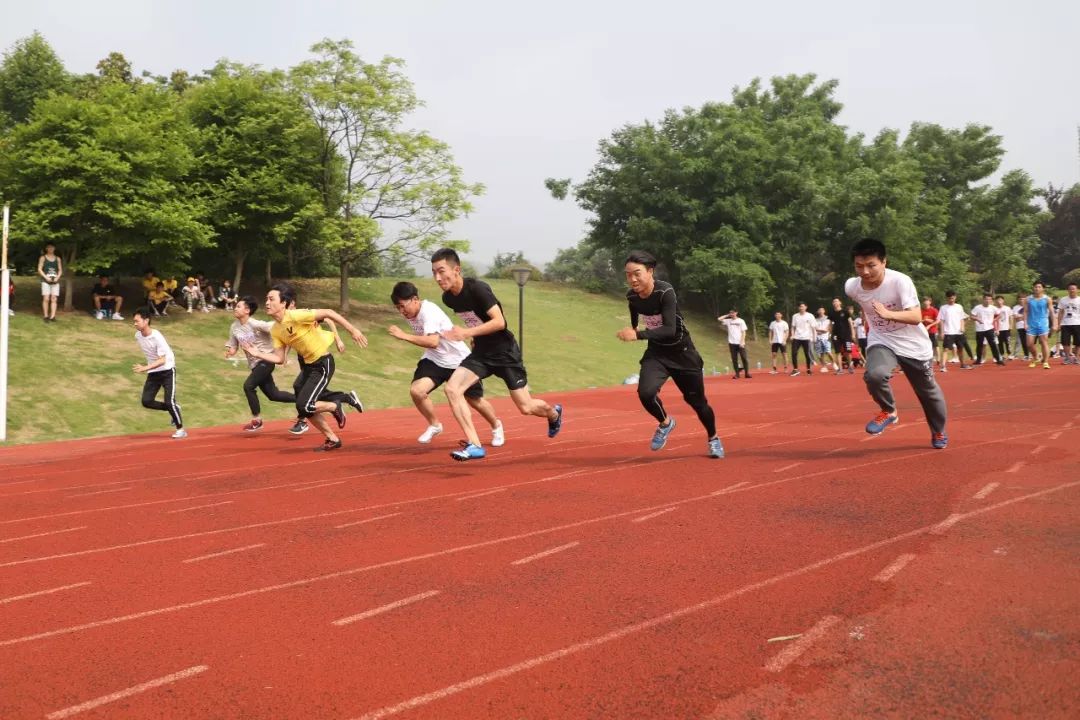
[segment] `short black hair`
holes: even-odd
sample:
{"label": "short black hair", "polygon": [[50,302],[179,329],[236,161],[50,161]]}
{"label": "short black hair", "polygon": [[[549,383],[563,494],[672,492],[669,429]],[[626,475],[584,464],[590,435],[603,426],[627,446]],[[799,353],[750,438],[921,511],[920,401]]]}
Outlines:
{"label": "short black hair", "polygon": [[1077,283],[1075,282],[1070,282],[1069,284],[1068,282],[1067,288],[1070,287],[1078,287]]}
{"label": "short black hair", "polygon": [[460,267],[461,263],[458,253],[453,248],[445,247],[436,251],[431,257],[431,263],[433,264],[440,261],[445,261],[452,266],[456,266]]}
{"label": "short black hair", "polygon": [[1033,288],[1036,285],[1042,285],[1045,289],[1045,284],[1040,280],[1036,280],[1033,284]]}
{"label": "short black hair", "polygon": [[851,256],[853,260],[859,257],[876,257],[880,260],[886,260],[886,250],[885,246],[881,241],[871,238],[863,238],[853,245],[851,251]]}
{"label": "short black hair", "polygon": [[419,293],[417,288],[413,283],[406,281],[402,281],[395,284],[391,293],[391,300],[395,305],[400,302],[406,300],[419,297]]}
{"label": "short black hair", "polygon": [[245,305],[250,313],[253,314],[257,311],[259,305],[257,299],[251,295],[246,295],[237,300]]}
{"label": "short black hair", "polygon": [[994,299],[999,299],[1004,301],[1005,299],[1003,295],[998,295],[994,297],[996,298]]}
{"label": "short black hair", "polygon": [[278,282],[271,286],[270,291],[278,291],[281,302],[287,306],[296,301],[297,296],[295,288],[289,283],[285,282]]}
{"label": "short black hair", "polygon": [[956,297],[957,295],[956,291],[954,290],[948,289],[950,290],[946,290],[945,296],[948,298],[949,297]]}
{"label": "short black hair", "polygon": [[155,287],[164,287],[164,282],[159,280],[155,285]]}
{"label": "short black hair", "polygon": [[630,263],[640,264],[648,268],[654,269],[658,263],[656,257],[644,250],[634,250],[629,253],[624,261],[624,265]]}
{"label": "short black hair", "polygon": [[985,297],[989,297],[993,298],[993,297],[992,293],[988,292],[984,292],[983,295],[984,299]]}
{"label": "short black hair", "polygon": [[133,317],[137,315],[141,317],[149,323],[152,324],[153,310],[149,307],[140,307],[135,310]]}

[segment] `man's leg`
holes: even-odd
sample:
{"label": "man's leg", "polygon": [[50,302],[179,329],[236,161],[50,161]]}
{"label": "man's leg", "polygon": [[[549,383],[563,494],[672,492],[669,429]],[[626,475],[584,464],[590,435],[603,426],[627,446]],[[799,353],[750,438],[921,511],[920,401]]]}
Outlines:
{"label": "man's leg", "polygon": [[944,395],[934,376],[932,362],[915,360],[908,358],[898,358],[899,363],[919,400],[922,407],[928,424],[932,432],[943,434],[945,430],[947,417],[947,407]]}
{"label": "man's leg", "polygon": [[984,349],[986,341],[986,335],[984,331],[980,331],[976,333],[976,353],[975,364],[982,364],[983,361]]}
{"label": "man's leg", "polygon": [[1024,359],[1028,358],[1029,349],[1026,328],[1017,328],[1018,346],[1018,351],[1023,354]]}
{"label": "man's leg", "polygon": [[748,360],[748,355],[745,346],[739,346],[738,353],[741,360],[744,373],[746,377],[751,377],[749,365]]}
{"label": "man's leg", "polygon": [[782,346],[779,351],[783,361],[783,370],[786,372],[788,369],[788,360],[787,356],[786,347]]}
{"label": "man's leg", "polygon": [[261,412],[261,405],[256,391],[263,379],[260,366],[264,363],[260,362],[252,369],[243,384],[243,391],[247,400],[251,414],[253,419],[259,419]]}
{"label": "man's leg", "polygon": [[337,408],[336,404],[318,400],[319,396],[326,388],[333,374],[333,357],[327,354],[314,363],[304,365],[302,373],[303,381],[300,389],[295,398],[295,403],[299,416],[308,420],[319,429],[327,440],[333,443],[339,442],[339,439],[321,414],[334,412]]}
{"label": "man's leg", "polygon": [[693,409],[707,434],[707,439],[711,440],[717,436],[715,418],[715,414],[708,402],[705,393],[703,375],[699,369],[687,369],[672,372],[672,378],[676,385],[682,393],[684,401]]}
{"label": "man's leg", "polygon": [[740,374],[739,365],[738,344],[729,343],[729,352],[732,364],[732,368],[734,373],[734,377],[738,378]]}
{"label": "man's leg", "polygon": [[465,397],[466,390],[481,379],[475,372],[464,367],[458,367],[445,385],[445,392],[453,414],[461,429],[466,436],[467,442],[478,447],[481,445],[477,432],[473,424],[469,405]]}
{"label": "man's leg", "polygon": [[430,394],[436,387],[435,381],[428,377],[422,377],[413,381],[410,386],[410,396],[416,408],[425,419],[429,426],[440,426],[433,404],[430,398]]}
{"label": "man's leg", "polygon": [[479,413],[492,428],[496,428],[501,424],[497,417],[494,409],[490,402],[482,396],[470,396],[467,391],[466,399],[470,406]]}
{"label": "man's leg", "polygon": [[637,390],[639,400],[648,413],[657,420],[659,425],[668,425],[669,417],[659,397],[660,390],[669,377],[669,373],[662,363],[651,358],[642,359]]}
{"label": "man's leg", "polygon": [[998,346],[996,333],[992,330],[988,331],[987,338],[990,348],[992,354],[996,363],[1003,364],[1002,354],[1000,349]]}
{"label": "man's leg", "polygon": [[[962,348],[964,352],[967,356],[969,361],[970,362],[974,356],[971,350],[966,334],[960,337]],[[963,364],[963,360],[961,357],[961,364]]]}
{"label": "man's leg", "polygon": [[890,383],[891,375],[898,362],[896,357],[892,350],[882,345],[876,345],[868,349],[866,361],[867,365],[864,374],[864,380],[871,396],[878,405],[882,412],[894,416],[896,415],[896,406]]}

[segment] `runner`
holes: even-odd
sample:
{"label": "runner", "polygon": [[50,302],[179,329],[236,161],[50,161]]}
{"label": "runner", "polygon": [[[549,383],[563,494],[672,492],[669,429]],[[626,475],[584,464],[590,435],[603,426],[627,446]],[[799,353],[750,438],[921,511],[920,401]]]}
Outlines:
{"label": "runner", "polygon": [[1080,365],[1080,296],[1078,296],[1078,288],[1076,283],[1070,283],[1067,287],[1068,295],[1060,300],[1058,312],[1058,324],[1060,328],[1060,337],[1063,348],[1062,356],[1063,364]]}
{"label": "runner", "polygon": [[[188,434],[183,425],[180,405],[176,401],[176,376],[175,357],[171,348],[161,333],[151,327],[152,311],[142,307],[133,315],[133,324],[136,329],[135,338],[140,349],[146,357],[146,364],[136,364],[132,366],[133,372],[146,374],[141,400],[143,406],[149,409],[167,411],[176,430],[170,437],[176,439],[186,438]],[[164,390],[165,402],[157,401],[156,396],[159,390]]]}
{"label": "runner", "polygon": [[731,309],[727,315],[717,318],[727,328],[729,350],[732,361],[734,373],[733,379],[739,379],[740,367],[739,362],[741,358],[742,369],[747,379],[751,377],[745,345],[747,328],[745,321],[738,317],[737,310]]}
{"label": "runner", "polygon": [[983,365],[984,346],[989,345],[994,360],[997,365],[1005,365],[1000,353],[996,341],[1000,311],[992,303],[993,299],[991,294],[985,292],[981,304],[972,309],[971,314],[975,321],[976,335],[976,356],[975,365]]}
{"label": "runner", "polygon": [[922,313],[922,323],[927,330],[934,352],[935,360],[940,366],[941,362],[941,350],[939,342],[939,334],[938,330],[940,325],[939,314],[938,310],[933,304],[933,297],[928,295],[923,298]]}
{"label": "runner", "polygon": [[853,316],[850,310],[844,308],[840,298],[833,298],[832,303],[832,308],[826,313],[831,324],[831,338],[834,351],[841,356],[841,366],[838,370],[846,369],[850,374],[854,374],[854,369],[851,364],[851,350],[854,338]]}
{"label": "runner", "polygon": [[783,372],[788,373],[787,351],[786,347],[789,334],[789,325],[783,318],[783,313],[778,311],[774,315],[774,319],[769,326],[769,331],[771,346],[772,369],[770,373],[774,375],[778,373],[776,360],[778,353],[783,357]]}
{"label": "runner", "polygon": [[318,326],[320,321],[327,318],[344,327],[361,348],[368,346],[365,336],[338,313],[330,309],[304,310],[288,309],[296,300],[296,290],[288,283],[276,283],[266,295],[266,313],[275,320],[271,333],[274,351],[263,353],[250,343],[240,345],[249,355],[276,364],[283,364],[290,347],[302,361],[300,390],[295,394],[295,404],[300,417],[307,419],[321,431],[325,439],[324,444],[314,450],[324,452],[342,448],[342,442],[322,415],[330,413],[335,419],[340,430],[345,427],[345,415],[341,407],[343,402],[362,408],[354,393],[334,393],[327,388],[335,370],[334,357],[330,350],[335,336]]}
{"label": "runner", "polygon": [[[716,433],[715,415],[705,396],[702,359],[695,347],[678,308],[676,293],[669,283],[655,279],[656,258],[646,251],[634,250],[627,256],[624,266],[627,282],[630,288],[627,294],[631,324],[618,332],[616,337],[625,342],[647,340],[647,347],[640,361],[641,367],[638,386],[638,396],[643,406],[659,423],[651,442],[651,450],[657,451],[663,448],[676,425],[675,419],[668,414],[659,397],[660,390],[668,378],[672,378],[687,404],[694,409],[708,436],[708,455],[713,458],[724,458],[724,448]],[[645,328],[638,330],[639,320],[643,321]]]}
{"label": "runner", "polygon": [[922,320],[919,298],[914,284],[907,275],[888,269],[885,246],[878,240],[864,239],[855,244],[851,252],[857,277],[851,278],[845,284],[846,294],[859,304],[871,327],[864,377],[871,396],[879,405],[881,412],[866,427],[867,434],[878,435],[890,425],[899,421],[889,379],[895,367],[900,366],[919,399],[932,434],[930,443],[934,449],[945,449],[948,443],[946,431],[947,408],[943,393],[935,379],[933,369],[933,349]]}
{"label": "runner", "polygon": [[[250,345],[263,353],[272,353],[274,348],[272,333],[273,323],[251,317],[258,307],[257,300],[252,296],[245,296],[235,302],[233,309],[234,320],[231,325],[229,337],[225,346],[225,358],[233,358],[243,345]],[[295,395],[281,390],[276,386],[272,375],[276,366],[272,363],[258,358],[245,351],[246,358],[250,372],[243,385],[243,389],[253,418],[241,429],[247,432],[255,432],[262,428],[261,407],[256,389],[260,389],[271,402],[295,403]]]}
{"label": "runner", "polygon": [[563,419],[563,406],[550,405],[544,400],[531,397],[519,344],[508,328],[501,304],[485,282],[462,276],[460,258],[452,248],[442,248],[431,257],[432,271],[436,282],[443,291],[442,303],[454,311],[463,319],[467,327],[454,326],[439,333],[447,341],[473,340],[472,353],[464,359],[446,384],[445,391],[456,420],[466,436],[465,446],[450,454],[455,460],[462,461],[484,458],[486,454],[472,421],[470,408],[465,396],[466,391],[477,382],[493,374],[504,381],[516,406],[522,414],[546,418],[548,422],[548,437],[553,438],[560,432]]}
{"label": "runner", "polygon": [[812,375],[813,371],[810,352],[812,343],[816,333],[816,326],[814,316],[807,312],[807,307],[805,303],[798,303],[799,311],[792,317],[792,349],[791,353],[792,367],[791,377],[800,375],[798,368],[798,360],[799,350],[802,349],[805,359],[807,375]]}
{"label": "runner", "polygon": [[1033,294],[1025,299],[1024,306],[1024,315],[1027,326],[1027,338],[1031,360],[1029,367],[1034,369],[1039,363],[1038,354],[1036,350],[1037,346],[1042,348],[1042,368],[1050,369],[1049,337],[1052,331],[1056,331],[1058,319],[1054,312],[1053,302],[1045,293],[1045,287],[1042,282],[1036,281],[1033,286]]}
{"label": "runner", "polygon": [[995,299],[995,306],[998,312],[997,339],[1002,358],[1005,360],[1013,360],[1011,345],[1011,320],[1013,316],[1013,310],[1005,304],[1005,300],[1003,296],[999,295]]}
{"label": "runner", "polygon": [[[453,323],[437,304],[420,299],[417,287],[411,282],[398,282],[392,290],[391,299],[396,308],[409,323],[414,333],[410,335],[396,325],[390,325],[388,331],[391,336],[422,348],[424,352],[415,370],[410,388],[410,395],[415,406],[428,422],[428,427],[417,441],[427,445],[444,430],[436,415],[430,393],[450,379],[454,371],[469,354],[469,347],[463,342],[446,340],[439,333],[452,329]],[[492,428],[492,447],[501,447],[505,442],[504,429],[490,403],[484,398],[482,381],[478,381],[463,393],[469,405],[483,416]]]}
{"label": "runner", "polygon": [[961,369],[966,370],[972,367],[968,364],[964,364],[962,351],[966,351],[970,360],[972,355],[965,336],[965,323],[969,317],[964,311],[963,306],[956,302],[956,292],[949,289],[946,293],[946,303],[939,308],[939,316],[943,337],[943,348],[941,362],[941,371],[946,373],[950,350],[954,353],[961,365]]}

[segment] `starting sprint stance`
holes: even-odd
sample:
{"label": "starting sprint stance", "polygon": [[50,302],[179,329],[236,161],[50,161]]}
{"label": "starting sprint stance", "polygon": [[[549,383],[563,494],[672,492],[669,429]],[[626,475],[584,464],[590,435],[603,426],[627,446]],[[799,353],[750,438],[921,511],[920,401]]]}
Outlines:
{"label": "starting sprint stance", "polygon": [[[256,299],[251,296],[246,296],[236,301],[232,309],[235,319],[230,328],[230,335],[225,347],[225,357],[230,358],[236,355],[241,346],[250,345],[265,353],[272,353],[274,345],[271,335],[273,323],[251,317],[258,307]],[[255,357],[245,352],[250,372],[244,383],[243,388],[252,416],[251,421],[241,429],[254,433],[263,427],[260,402],[256,390],[260,389],[271,402],[295,403],[295,396],[278,388],[273,378],[275,364]]]}
{"label": "starting sprint stance", "polygon": [[368,346],[365,336],[338,313],[329,309],[303,310],[287,309],[296,299],[295,289],[287,283],[277,283],[266,295],[266,312],[275,322],[271,330],[273,352],[262,352],[249,342],[241,345],[248,355],[275,364],[283,364],[290,347],[302,361],[302,381],[294,402],[299,416],[310,420],[324,435],[326,441],[315,451],[333,451],[343,446],[341,440],[330,427],[323,414],[332,414],[340,430],[345,427],[345,415],[341,406],[343,402],[356,407],[360,403],[353,393],[335,393],[327,389],[336,367],[330,347],[334,344],[334,336],[317,325],[322,319],[329,318],[346,329],[360,348]]}
{"label": "starting sprint stance", "polygon": [[[132,366],[133,372],[146,374],[141,401],[143,406],[150,409],[167,411],[176,430],[171,437],[177,439],[186,438],[188,434],[183,425],[180,406],[176,401],[176,373],[174,353],[160,331],[151,328],[152,310],[144,308],[136,311],[133,317],[133,324],[136,329],[135,338],[147,361],[146,365],[136,364]],[[156,394],[163,389],[165,402],[157,401]]]}
{"label": "starting sprint stance", "polygon": [[521,413],[546,418],[548,422],[548,438],[554,438],[562,428],[563,408],[530,395],[520,348],[514,336],[508,329],[501,305],[487,284],[474,278],[467,278],[462,275],[459,256],[454,249],[444,248],[435,252],[431,259],[434,279],[443,292],[442,303],[456,312],[465,323],[466,327],[454,326],[438,334],[448,341],[473,340],[473,352],[464,359],[446,384],[446,393],[456,420],[467,437],[465,446],[450,454],[455,460],[462,461],[484,458],[486,454],[472,421],[470,408],[465,394],[475,383],[493,374],[505,382],[511,398]]}
{"label": "starting sprint stance", "polygon": [[[455,370],[469,354],[469,348],[464,342],[447,340],[439,335],[453,327],[453,323],[438,305],[420,298],[416,286],[409,282],[398,282],[393,289],[390,297],[396,308],[409,323],[414,334],[410,335],[396,325],[391,325],[387,331],[393,337],[423,348],[424,352],[416,368],[410,388],[410,393],[413,403],[428,422],[428,427],[417,441],[423,444],[429,443],[443,431],[443,427],[436,416],[430,393],[451,378]],[[504,430],[491,404],[484,398],[482,381],[478,381],[463,393],[469,405],[484,417],[492,429],[492,447],[501,447],[505,442]]]}
{"label": "starting sprint stance", "polygon": [[864,239],[856,243],[851,252],[857,276],[846,281],[845,291],[861,308],[870,328],[864,378],[871,396],[882,410],[866,427],[867,434],[880,435],[889,425],[899,422],[890,382],[892,372],[899,364],[919,399],[932,432],[931,445],[936,449],[946,449],[948,440],[945,430],[947,411],[944,395],[936,381],[933,370],[933,348],[922,320],[921,306],[914,283],[907,275],[886,268],[886,250],[884,244],[874,239]]}
{"label": "starting sprint stance", "polygon": [[[675,290],[668,282],[655,280],[656,258],[644,251],[632,251],[625,261],[625,274],[630,289],[627,295],[631,324],[617,333],[619,339],[626,342],[647,340],[648,344],[640,362],[638,393],[642,405],[659,423],[651,442],[651,450],[657,451],[663,448],[676,425],[675,419],[668,414],[659,397],[660,390],[669,377],[673,379],[687,404],[694,409],[708,436],[708,455],[713,458],[724,458],[724,449],[716,433],[715,415],[705,396],[702,359],[695,347],[679,311]],[[639,319],[644,321],[645,330],[637,329]]]}

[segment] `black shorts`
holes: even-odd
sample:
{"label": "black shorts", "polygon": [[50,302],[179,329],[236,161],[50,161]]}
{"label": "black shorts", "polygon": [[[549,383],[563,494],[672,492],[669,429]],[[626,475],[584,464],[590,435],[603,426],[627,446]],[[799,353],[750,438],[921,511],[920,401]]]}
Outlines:
{"label": "black shorts", "polygon": [[939,339],[938,333],[928,333],[931,344],[933,348],[937,348]]}
{"label": "black shorts", "polygon": [[[454,369],[440,366],[427,358],[422,358],[418,364],[412,379],[413,383],[423,378],[430,379],[434,384],[432,390],[448,381],[453,374]],[[483,386],[481,381],[477,381],[465,391],[465,397],[477,399],[483,397]]]}
{"label": "black shorts", "polygon": [[947,350],[963,346],[964,342],[964,336],[960,334],[945,334],[943,341],[943,349]]}
{"label": "black shorts", "polygon": [[832,340],[833,350],[837,352],[846,353],[850,353],[852,342],[850,338],[833,336]]}
{"label": "black shorts", "polygon": [[516,347],[512,350],[503,352],[479,354],[475,351],[463,360],[460,367],[470,371],[476,375],[480,380],[493,375],[503,380],[510,391],[525,388],[528,384],[526,371],[519,351]]}
{"label": "black shorts", "polygon": [[1066,346],[1076,346],[1080,345],[1080,325],[1060,325],[1060,342]]}
{"label": "black shorts", "polygon": [[640,360],[643,365],[647,363],[660,365],[670,376],[680,372],[702,372],[704,365],[703,359],[693,345],[685,345],[670,351],[654,351],[648,348]]}
{"label": "black shorts", "polygon": [[780,352],[784,352],[786,347],[784,343],[775,343],[775,342],[771,344],[771,350],[773,353]]}

